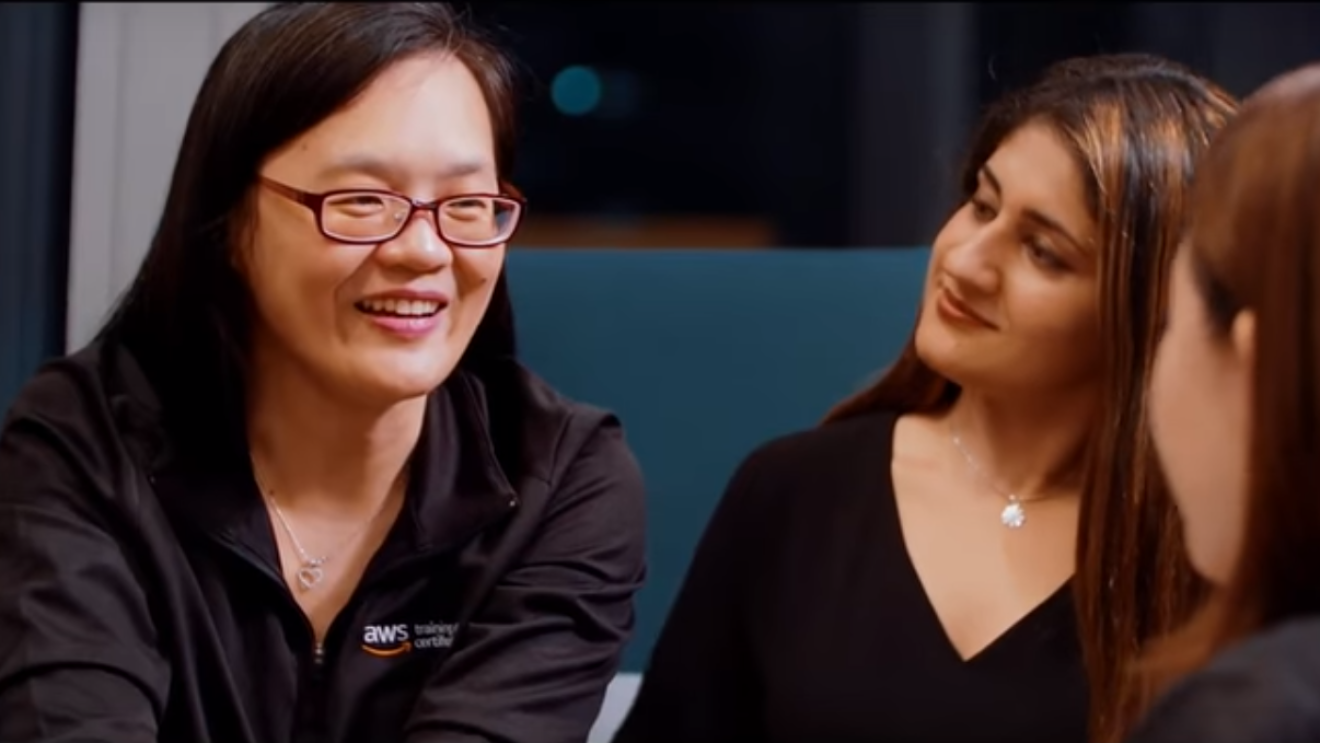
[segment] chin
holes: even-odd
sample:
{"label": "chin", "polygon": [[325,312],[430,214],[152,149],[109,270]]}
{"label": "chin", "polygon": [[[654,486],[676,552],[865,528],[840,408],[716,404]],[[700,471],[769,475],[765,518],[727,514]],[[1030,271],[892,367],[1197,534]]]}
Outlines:
{"label": "chin", "polygon": [[356,368],[351,385],[354,394],[380,404],[388,405],[427,395],[442,385],[449,377],[457,366],[458,356],[445,352],[433,352],[429,354],[410,354],[411,358],[378,358],[372,363]]}
{"label": "chin", "polygon": [[1207,555],[1201,550],[1195,549],[1188,545],[1188,557],[1193,570],[1204,579],[1216,587],[1223,587],[1228,581],[1230,576],[1228,570],[1223,567],[1215,556]]}
{"label": "chin", "polygon": [[968,361],[975,363],[975,359],[969,359],[966,351],[960,348],[958,343],[947,335],[939,324],[922,318],[914,335],[913,345],[917,358],[933,371],[952,382],[965,387],[964,377],[969,376],[965,367]]}
{"label": "chin", "polygon": [[1238,546],[1231,534],[1217,533],[1205,523],[1194,523],[1187,512],[1183,511],[1183,533],[1185,549],[1192,567],[1201,577],[1219,588],[1227,584],[1236,568]]}

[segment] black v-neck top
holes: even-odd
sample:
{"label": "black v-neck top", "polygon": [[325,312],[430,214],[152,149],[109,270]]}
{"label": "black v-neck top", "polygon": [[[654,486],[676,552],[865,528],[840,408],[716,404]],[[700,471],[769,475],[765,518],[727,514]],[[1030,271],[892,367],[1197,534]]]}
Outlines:
{"label": "black v-neck top", "polygon": [[775,440],[757,450],[740,466],[704,535],[687,578],[658,641],[633,708],[614,740],[618,743],[782,742],[1081,743],[1086,740],[1086,686],[1069,586],[1065,584],[979,653],[964,662],[948,639],[904,546],[890,471],[895,415],[876,413]]}

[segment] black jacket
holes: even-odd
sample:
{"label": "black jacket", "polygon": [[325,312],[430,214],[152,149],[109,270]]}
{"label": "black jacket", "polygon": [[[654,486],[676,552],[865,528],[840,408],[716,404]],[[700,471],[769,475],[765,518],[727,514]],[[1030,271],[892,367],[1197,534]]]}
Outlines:
{"label": "black jacket", "polygon": [[[493,741],[563,743],[585,740],[634,622],[633,598],[644,574],[642,478],[615,419],[607,413],[566,400],[510,361],[506,388],[493,389],[469,372],[458,372],[431,397],[404,508],[348,605],[334,621],[319,655],[306,620],[280,577],[273,533],[247,463],[203,472],[172,452],[156,397],[140,367],[123,347],[99,342],[40,371],[15,401],[0,432],[0,740],[4,743],[212,743]],[[496,395],[522,398],[517,416],[491,416]]]}

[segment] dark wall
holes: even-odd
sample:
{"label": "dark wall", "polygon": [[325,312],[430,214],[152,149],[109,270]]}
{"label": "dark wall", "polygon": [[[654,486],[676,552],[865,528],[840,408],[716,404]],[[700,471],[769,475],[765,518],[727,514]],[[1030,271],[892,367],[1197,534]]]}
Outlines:
{"label": "dark wall", "polygon": [[[727,4],[490,2],[473,4],[479,17],[503,25],[506,39],[540,85],[526,107],[523,160],[517,174],[540,212],[582,215],[662,215],[719,214],[763,217],[774,224],[781,245],[797,248],[926,244],[956,199],[952,183],[979,108],[1009,88],[1027,83],[1048,64],[1069,56],[1122,51],[1147,51],[1172,57],[1213,76],[1239,95],[1290,67],[1320,56],[1320,3],[747,3]],[[598,113],[569,117],[554,108],[550,87],[558,71],[571,65],[591,65],[613,76],[615,96],[605,95]]]}
{"label": "dark wall", "polygon": [[[847,237],[849,99],[854,71],[853,7],[840,4],[771,3],[693,4],[626,2],[593,4],[492,2],[472,5],[477,17],[502,29],[501,36],[526,66],[530,92],[523,109],[523,141],[515,176],[538,212],[573,214],[769,215],[784,243],[841,244]],[[600,109],[588,116],[567,116],[554,106],[552,83],[561,69],[582,64],[600,71],[605,83]]]}
{"label": "dark wall", "polygon": [[[538,213],[586,216],[724,215],[769,221],[782,247],[834,247],[926,244],[957,197],[951,186],[969,133],[980,106],[1063,56],[1138,49],[1163,54],[1198,67],[1241,96],[1285,69],[1320,58],[1320,3],[759,3],[675,5],[661,2],[573,3],[485,2],[472,5],[477,17],[502,28],[502,38],[524,62],[530,86],[524,112],[524,145],[516,175]],[[0,99],[6,103],[0,122],[0,410],[42,359],[62,351],[78,19],[76,3],[0,3]],[[589,115],[571,116],[555,108],[552,85],[559,71],[574,64],[597,68],[606,84],[600,107]]]}
{"label": "dark wall", "polygon": [[5,102],[0,122],[0,411],[5,410],[22,384],[44,359],[63,352],[68,245],[78,24],[78,9],[76,3],[0,3],[0,100]]}

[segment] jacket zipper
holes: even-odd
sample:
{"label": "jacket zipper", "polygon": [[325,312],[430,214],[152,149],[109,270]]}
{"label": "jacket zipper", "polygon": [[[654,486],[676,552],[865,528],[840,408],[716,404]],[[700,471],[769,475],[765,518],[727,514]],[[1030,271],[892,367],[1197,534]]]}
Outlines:
{"label": "jacket zipper", "polygon": [[[284,590],[292,609],[301,617],[311,642],[310,668],[305,677],[304,687],[299,689],[298,698],[311,701],[298,703],[299,709],[295,712],[291,734],[293,741],[308,739],[318,724],[324,725],[325,715],[324,683],[326,662],[326,642],[317,638],[311,623],[291,595],[283,577],[267,565],[244,544],[229,539],[223,539],[231,550],[240,555],[242,559]],[[430,549],[397,559],[372,574],[365,575],[345,605],[327,628],[326,639],[332,637],[358,604],[363,596],[400,574],[406,573],[420,565],[448,553],[449,549]],[[506,514],[499,514],[496,518],[488,519],[458,543],[462,544],[484,531]],[[519,499],[513,498],[506,505],[507,511],[517,507]]]}
{"label": "jacket zipper", "polygon": [[[318,723],[324,724],[324,711],[325,705],[323,685],[326,661],[325,642],[316,638],[315,631],[302,609],[293,598],[284,579],[261,560],[244,545],[232,540],[224,539],[230,549],[264,576],[283,589],[289,608],[299,616],[311,642],[310,668],[303,677],[306,681],[300,682],[292,724],[291,737],[293,741],[307,740]],[[327,630],[327,637],[334,632],[335,626],[353,603],[352,598]],[[313,739],[320,739],[319,735]]]}

